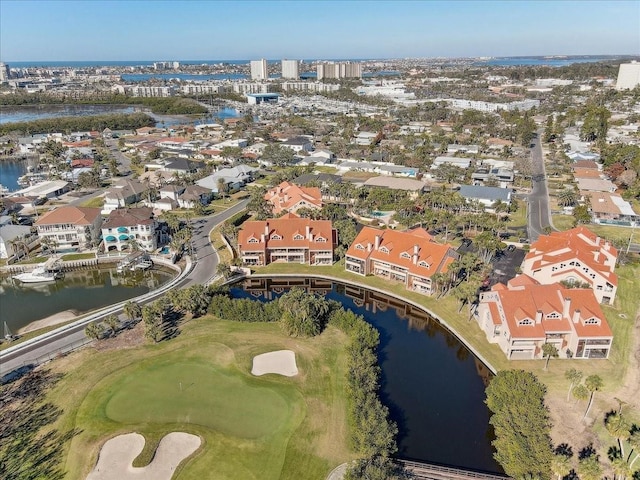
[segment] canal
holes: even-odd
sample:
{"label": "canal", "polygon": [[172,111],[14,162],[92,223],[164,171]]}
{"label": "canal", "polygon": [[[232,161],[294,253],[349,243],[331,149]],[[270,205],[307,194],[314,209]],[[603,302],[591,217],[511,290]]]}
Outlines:
{"label": "canal", "polygon": [[307,290],[339,302],[345,307],[361,315],[380,332],[379,362],[382,370],[382,400],[390,409],[393,418],[399,425],[399,456],[403,458],[496,473],[504,473],[493,457],[493,431],[489,424],[490,412],[484,403],[486,386],[491,378],[491,372],[452,334],[424,312],[392,297],[350,285],[317,279],[265,279],[253,278],[236,285],[231,291],[234,298],[252,298],[264,301],[272,300],[293,286],[301,286]]}
{"label": "canal", "polygon": [[60,316],[66,318],[133,298],[154,290],[170,280],[175,273],[163,270],[136,271],[125,275],[117,273],[114,264],[113,268],[96,268],[66,272],[64,278],[52,283],[24,284],[8,276],[0,277],[0,326],[5,322],[13,334],[33,322],[54,316]]}

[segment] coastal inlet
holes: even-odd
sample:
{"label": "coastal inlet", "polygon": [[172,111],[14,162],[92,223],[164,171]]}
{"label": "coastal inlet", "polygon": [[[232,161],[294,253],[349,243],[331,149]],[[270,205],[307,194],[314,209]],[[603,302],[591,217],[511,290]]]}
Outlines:
{"label": "coastal inlet", "polygon": [[39,328],[75,319],[77,315],[139,296],[156,289],[171,279],[173,274],[169,271],[155,269],[146,271],[139,270],[122,274],[117,273],[115,265],[111,268],[96,268],[66,272],[64,278],[54,282],[44,283],[24,284],[8,276],[0,277],[0,325],[6,323],[12,334],[23,333],[35,326]]}

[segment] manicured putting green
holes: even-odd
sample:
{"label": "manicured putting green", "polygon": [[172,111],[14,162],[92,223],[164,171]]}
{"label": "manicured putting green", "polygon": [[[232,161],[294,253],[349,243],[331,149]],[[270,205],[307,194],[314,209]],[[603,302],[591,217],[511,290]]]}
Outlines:
{"label": "manicured putting green", "polygon": [[288,421],[289,413],[289,404],[282,396],[272,389],[250,385],[237,373],[207,365],[195,363],[152,364],[147,368],[138,370],[122,379],[106,406],[106,416],[119,423],[128,424],[148,423],[152,424],[189,423],[205,426],[225,434],[243,438],[257,438],[272,434]]}

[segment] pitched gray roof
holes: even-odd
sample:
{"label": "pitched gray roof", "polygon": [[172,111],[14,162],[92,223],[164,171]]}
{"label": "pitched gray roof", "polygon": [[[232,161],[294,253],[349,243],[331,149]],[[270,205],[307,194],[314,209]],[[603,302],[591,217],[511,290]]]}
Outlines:
{"label": "pitched gray roof", "polygon": [[477,199],[484,199],[493,201],[500,200],[507,202],[509,201],[512,192],[510,189],[484,186],[477,186],[461,185],[459,192],[464,198]]}

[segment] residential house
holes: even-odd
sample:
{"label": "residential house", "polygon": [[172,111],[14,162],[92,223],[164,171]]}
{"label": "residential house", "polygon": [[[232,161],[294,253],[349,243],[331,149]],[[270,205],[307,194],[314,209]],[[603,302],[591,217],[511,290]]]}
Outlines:
{"label": "residential house", "polygon": [[447,147],[447,153],[450,154],[462,153],[463,154],[479,154],[479,145],[449,144]]}
{"label": "residential house", "polygon": [[41,239],[48,237],[53,239],[57,244],[59,249],[65,249],[83,247],[93,243],[97,243],[100,237],[100,230],[102,223],[102,218],[99,208],[80,207],[70,206],[62,206],[46,213],[39,218],[35,223],[39,235]]}
{"label": "residential house", "polygon": [[0,259],[7,259],[18,253],[16,250],[16,245],[14,242],[19,241],[23,241],[30,245],[32,237],[36,237],[31,233],[31,227],[22,225],[2,224],[0,227]]}
{"label": "residential house", "polygon": [[363,184],[364,187],[377,187],[388,188],[394,190],[401,190],[409,192],[409,196],[414,199],[416,198],[427,189],[427,185],[423,181],[414,179],[393,177],[389,176],[381,176],[377,177],[373,177],[367,180]]}
{"label": "residential house", "polygon": [[549,235],[541,235],[538,240],[532,243],[522,265],[522,272],[542,284],[549,284],[563,281],[589,284],[599,302],[612,305],[617,291],[618,279],[614,271],[618,252],[609,242],[599,237],[585,227],[581,226],[564,232],[553,232]]}
{"label": "residential house", "polygon": [[337,233],[329,220],[313,220],[299,217],[292,213],[288,213],[283,216],[263,221],[248,221],[243,223],[238,235],[238,246],[243,265],[256,266],[266,265],[274,262],[295,263],[301,263],[311,265],[331,265],[333,261],[334,250],[337,243]]}
{"label": "residential house", "polygon": [[211,200],[213,196],[212,190],[198,185],[188,185],[184,190],[182,194],[179,195],[178,199],[178,203],[180,207],[189,209],[194,208],[199,204],[202,205],[207,205]]}
{"label": "residential house", "polygon": [[296,153],[305,152],[309,152],[313,151],[313,145],[310,139],[303,136],[299,136],[290,138],[282,142],[281,145],[291,149]]}
{"label": "residential house", "polygon": [[606,192],[613,193],[617,190],[617,186],[609,180],[600,178],[576,178],[576,182],[579,190],[581,191],[594,192]]}
{"label": "residential house", "polygon": [[510,281],[508,285],[497,284],[488,292],[480,293],[480,301],[475,317],[490,343],[498,344],[508,359],[532,359],[545,357],[542,348],[546,342],[555,346],[562,358],[608,358],[613,340],[613,334],[601,309],[592,291],[588,289],[568,289],[557,283],[542,285],[524,274]]}
{"label": "residential house", "polygon": [[190,160],[183,158],[171,157],[164,160],[164,165],[161,169],[167,172],[177,173],[182,175],[193,174],[205,166],[202,162]]}
{"label": "residential house", "polygon": [[463,169],[467,169],[471,165],[472,159],[466,158],[461,158],[445,156],[439,156],[435,158],[435,159],[431,167],[432,169],[436,169],[440,165],[446,164],[458,167]]}
{"label": "residential house", "polygon": [[436,243],[428,232],[421,228],[403,232],[389,229],[383,230],[365,226],[358,234],[346,253],[345,264],[345,270],[361,275],[375,275],[388,280],[402,282],[407,289],[427,295],[433,294],[436,290],[434,275],[446,273],[450,264],[457,259],[458,255],[451,245]]}
{"label": "residential house", "polygon": [[460,195],[468,201],[477,201],[489,208],[491,208],[497,200],[510,205],[513,191],[511,189],[505,188],[482,186],[477,186],[461,185],[459,191]]}
{"label": "residential house", "polygon": [[104,203],[102,209],[102,213],[107,215],[112,211],[118,208],[122,208],[140,201],[144,192],[148,189],[145,185],[135,180],[129,179],[124,179],[119,181],[105,192],[104,197]]}
{"label": "residential house", "polygon": [[286,181],[267,191],[264,198],[273,205],[273,214],[277,215],[285,211],[295,213],[299,208],[322,209],[322,196],[319,188],[315,187],[300,187]]}
{"label": "residential house", "polygon": [[360,131],[351,139],[351,143],[361,146],[367,146],[371,145],[375,143],[376,138],[378,138],[379,133],[372,132]]}
{"label": "residential house", "polygon": [[640,224],[640,216],[633,210],[632,205],[616,193],[600,192],[595,192],[581,192],[583,197],[589,197],[589,209],[594,223],[603,224],[609,224],[634,227]]}
{"label": "residential house", "polygon": [[196,184],[206,188],[217,194],[219,186],[219,179],[223,179],[229,190],[235,190],[241,188],[247,183],[249,183],[259,176],[259,169],[247,166],[247,165],[242,164],[234,167],[221,169],[208,176],[197,181]]}
{"label": "residential house", "polygon": [[158,225],[151,208],[147,207],[140,207],[138,208],[122,208],[111,211],[108,217],[102,225],[103,248],[105,252],[112,251],[121,251],[132,250],[136,248],[149,252],[154,251],[158,246]]}

